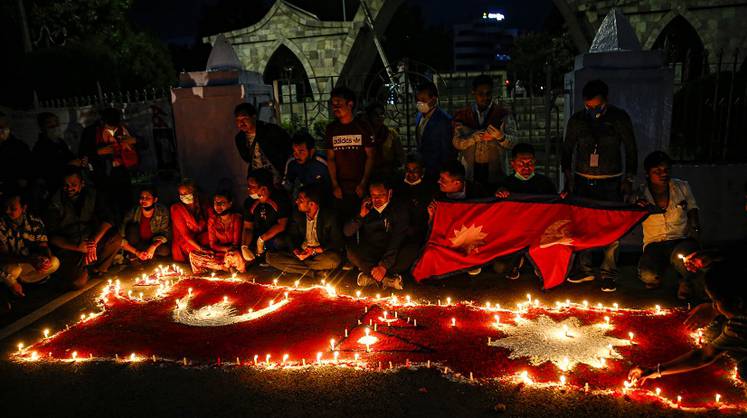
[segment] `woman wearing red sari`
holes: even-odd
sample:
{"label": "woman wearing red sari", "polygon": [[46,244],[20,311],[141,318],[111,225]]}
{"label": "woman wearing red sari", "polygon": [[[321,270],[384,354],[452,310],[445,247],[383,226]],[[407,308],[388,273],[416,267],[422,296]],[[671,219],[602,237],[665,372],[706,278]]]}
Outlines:
{"label": "woman wearing red sari", "polygon": [[246,269],[245,262],[240,251],[243,222],[241,214],[232,210],[233,201],[231,193],[227,191],[220,191],[214,195],[212,216],[209,217],[207,230],[209,239],[209,250],[197,250],[190,253],[189,258],[193,273],[197,274],[209,271],[232,271],[244,273]]}
{"label": "woman wearing red sari", "polygon": [[190,253],[196,250],[206,250],[208,245],[207,222],[207,212],[202,206],[198,197],[196,187],[192,181],[184,181],[178,187],[179,201],[171,206],[170,211],[172,223],[172,232],[173,236],[172,245],[172,256],[174,261],[181,262],[185,262],[188,258]]}

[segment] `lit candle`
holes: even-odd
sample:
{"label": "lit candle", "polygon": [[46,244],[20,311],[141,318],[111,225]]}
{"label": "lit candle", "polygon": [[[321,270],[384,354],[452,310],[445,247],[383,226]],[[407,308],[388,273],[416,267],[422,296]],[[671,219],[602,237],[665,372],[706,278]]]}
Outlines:
{"label": "lit candle", "polygon": [[360,356],[358,355],[360,354],[356,353],[354,355],[354,361],[358,361]]}
{"label": "lit candle", "polygon": [[128,298],[132,298],[132,290],[128,290]]}
{"label": "lit candle", "polygon": [[266,354],[266,361],[265,359],[266,364],[269,364],[269,361],[271,356],[270,354]]}
{"label": "lit candle", "polygon": [[681,405],[682,397],[683,396],[678,395],[677,398],[677,406],[679,407]]}
{"label": "lit candle", "polygon": [[491,305],[491,303],[490,302],[486,302],[485,305],[486,309],[490,309]]}
{"label": "lit candle", "polygon": [[142,301],[143,297],[143,292],[139,292],[139,297]]}
{"label": "lit candle", "polygon": [[379,293],[378,292],[375,296],[377,300],[381,298],[379,297],[381,297]]}
{"label": "lit candle", "polygon": [[299,286],[300,282],[300,280],[296,280],[294,283],[294,287],[297,288]]}
{"label": "lit candle", "polygon": [[48,338],[50,331],[49,329],[45,329],[44,328],[43,333],[45,339]]}
{"label": "lit candle", "polygon": [[21,352],[23,350],[24,346],[25,345],[21,342],[19,342],[17,346],[18,347],[18,351]]}
{"label": "lit candle", "polygon": [[276,278],[274,279],[273,280],[273,285],[276,286],[277,286],[278,283],[278,279]]}
{"label": "lit candle", "polygon": [[453,316],[451,319],[451,326],[454,327],[456,326],[456,320]]}
{"label": "lit candle", "polygon": [[527,298],[529,303],[531,304],[532,300],[531,294],[529,293],[527,293],[526,296]]}
{"label": "lit candle", "polygon": [[585,300],[581,303],[583,303],[585,309],[588,309],[589,304],[587,300]]}
{"label": "lit candle", "polygon": [[340,351],[334,351],[333,355],[335,363],[337,363],[338,362],[339,352]]}
{"label": "lit candle", "polygon": [[413,326],[416,327],[417,327],[417,321],[415,318],[413,321]]}
{"label": "lit candle", "polygon": [[188,288],[188,295],[191,296],[193,292],[193,290],[190,286],[190,288]]}
{"label": "lit candle", "polygon": [[451,301],[451,298],[449,297],[447,297],[446,302],[447,300],[447,305],[450,305]]}
{"label": "lit candle", "polygon": [[618,303],[613,303],[613,306],[614,310],[618,310],[619,307]]}
{"label": "lit candle", "polygon": [[717,393],[715,395],[715,400],[716,404],[719,404],[721,400],[721,395]]}
{"label": "lit candle", "polygon": [[253,360],[255,365],[259,364],[258,363],[258,357],[260,357],[256,354],[255,353]]}
{"label": "lit candle", "polygon": [[223,303],[227,303],[228,302],[228,298],[229,297],[225,296],[223,298]]}
{"label": "lit candle", "polygon": [[406,295],[405,297],[407,305],[408,304],[411,302],[411,298],[410,295]]}
{"label": "lit candle", "polygon": [[77,351],[73,351],[71,354],[72,360],[74,361],[76,360],[78,355]]}
{"label": "lit candle", "polygon": [[610,327],[610,318],[607,316],[604,317],[605,323],[605,327],[608,328]]}
{"label": "lit candle", "polygon": [[661,314],[661,309],[660,305],[655,305],[655,310],[657,314]]}
{"label": "lit candle", "polygon": [[658,386],[656,389],[655,387],[655,392],[657,396],[660,396],[661,394],[661,390]]}
{"label": "lit candle", "polygon": [[348,329],[346,328],[344,332],[346,339],[348,336]]}
{"label": "lit candle", "polygon": [[135,352],[131,353],[130,357],[130,361],[134,362],[135,361],[137,360],[137,357],[135,353],[133,353]]}
{"label": "lit candle", "polygon": [[498,327],[500,327],[501,323],[500,324],[500,319],[499,315],[494,315],[495,322],[495,326]]}
{"label": "lit candle", "polygon": [[322,352],[318,352],[316,356],[316,359],[317,363],[321,363]]}
{"label": "lit candle", "polygon": [[360,298],[361,294],[361,292],[362,291],[358,290],[356,292],[356,297],[359,298]]}
{"label": "lit candle", "polygon": [[569,329],[567,325],[563,325],[563,330],[565,338],[566,337],[570,337],[569,333]]}
{"label": "lit candle", "polygon": [[566,383],[566,377],[565,375],[561,375],[560,378],[560,383],[563,387]]}
{"label": "lit candle", "polygon": [[330,340],[330,344],[331,350],[335,351],[335,339],[333,338],[331,339]]}
{"label": "lit candle", "polygon": [[32,361],[36,361],[38,358],[39,357],[37,352],[36,351],[32,351],[31,355],[31,359]]}
{"label": "lit candle", "polygon": [[634,343],[634,334],[633,332],[629,332],[628,334],[629,338],[629,341],[632,346]]}
{"label": "lit candle", "polygon": [[288,354],[284,354],[282,360],[282,364],[286,364],[284,363],[288,360],[289,356]]}
{"label": "lit candle", "polygon": [[598,303],[597,305],[597,309],[601,309],[599,310],[603,309],[603,307],[602,303]]}

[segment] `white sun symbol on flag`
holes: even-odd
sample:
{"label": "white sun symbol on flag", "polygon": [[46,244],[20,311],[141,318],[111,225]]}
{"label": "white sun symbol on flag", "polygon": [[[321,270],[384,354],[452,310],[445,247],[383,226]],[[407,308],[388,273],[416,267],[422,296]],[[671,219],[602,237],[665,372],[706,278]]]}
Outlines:
{"label": "white sun symbol on flag", "polygon": [[479,251],[478,247],[484,243],[482,240],[488,235],[482,232],[482,226],[476,226],[473,224],[467,228],[464,224],[460,229],[453,230],[454,236],[450,240],[453,248],[462,248],[468,255]]}
{"label": "white sun symbol on flag", "polygon": [[605,367],[607,359],[619,359],[623,357],[613,348],[617,346],[630,346],[630,341],[607,336],[609,325],[599,324],[583,326],[578,319],[574,317],[567,318],[559,323],[542,314],[535,320],[518,319],[517,325],[499,325],[500,329],[508,336],[489,342],[490,346],[507,348],[511,351],[509,359],[527,358],[532,366],[537,366],[549,361],[553,363],[562,370],[569,370],[581,363],[597,368]]}

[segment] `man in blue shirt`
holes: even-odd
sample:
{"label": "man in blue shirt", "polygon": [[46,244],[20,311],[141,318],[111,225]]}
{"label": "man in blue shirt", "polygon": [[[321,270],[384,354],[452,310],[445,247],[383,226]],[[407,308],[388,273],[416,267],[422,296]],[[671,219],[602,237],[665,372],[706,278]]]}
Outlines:
{"label": "man in blue shirt", "polygon": [[331,185],[327,162],[323,156],[316,152],[315,140],[307,131],[302,131],[295,134],[292,139],[292,146],[293,152],[286,164],[282,183],[284,188],[292,194],[293,198],[297,197],[298,193],[300,189],[308,186],[317,186],[324,195],[331,194]]}

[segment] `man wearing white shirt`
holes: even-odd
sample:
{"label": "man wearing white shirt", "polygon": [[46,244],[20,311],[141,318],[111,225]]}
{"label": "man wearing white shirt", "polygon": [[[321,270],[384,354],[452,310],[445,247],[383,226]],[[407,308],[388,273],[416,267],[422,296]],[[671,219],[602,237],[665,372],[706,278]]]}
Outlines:
{"label": "man wearing white shirt", "polygon": [[639,262],[639,277],[649,289],[658,288],[667,270],[670,266],[676,270],[679,277],[678,298],[684,300],[691,296],[692,290],[691,282],[692,274],[686,270],[683,258],[700,248],[697,240],[700,230],[697,204],[687,181],[670,178],[671,158],[663,151],[655,151],[646,157],[644,164],[647,180],[638,201],[640,205],[654,205],[665,213],[651,214],[643,223],[643,238],[644,250]]}

